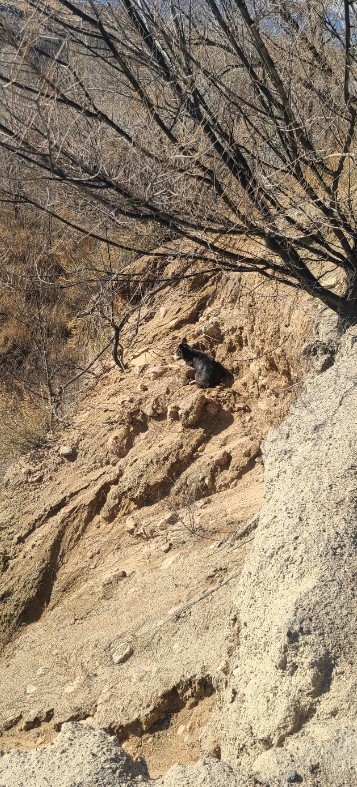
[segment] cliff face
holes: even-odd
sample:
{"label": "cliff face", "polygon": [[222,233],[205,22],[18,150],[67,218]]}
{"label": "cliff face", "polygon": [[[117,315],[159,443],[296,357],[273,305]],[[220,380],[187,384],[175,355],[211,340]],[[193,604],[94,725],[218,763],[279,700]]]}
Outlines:
{"label": "cliff face", "polygon": [[[203,753],[221,757],[233,766],[272,779],[292,765],[316,765],[317,751],[328,759],[337,728],[347,748],[354,725],[352,666],[354,662],[353,581],[356,524],[352,514],[355,489],[355,427],[352,414],[356,374],[356,347],[352,331],[346,336],[334,364],[312,379],[301,393],[302,348],[311,320],[311,303],[272,289],[244,291],[234,278],[217,292],[200,278],[177,288],[177,299],[158,300],[148,308],[132,348],[125,376],[109,365],[46,449],[20,461],[7,472],[1,498],[4,553],[2,581],[2,691],[0,701],[2,748],[33,747],[51,740],[64,722],[77,719],[89,727],[114,731],[130,755],[145,754],[152,778],[162,774],[175,762],[194,763]],[[190,343],[198,341],[236,374],[233,387],[199,391],[171,356],[184,334]],[[167,784],[239,784],[244,777],[225,764],[211,761],[167,775]],[[297,386],[301,394],[289,418],[273,431],[286,415]]]}

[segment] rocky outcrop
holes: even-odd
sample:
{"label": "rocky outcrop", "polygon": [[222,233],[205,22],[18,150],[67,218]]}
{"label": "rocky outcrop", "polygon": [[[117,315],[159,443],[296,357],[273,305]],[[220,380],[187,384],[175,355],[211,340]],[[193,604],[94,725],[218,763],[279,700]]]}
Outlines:
{"label": "rocky outcrop", "polygon": [[233,651],[220,710],[223,758],[241,767],[252,768],[262,778],[277,778],[294,766],[307,779],[316,762],[326,775],[319,782],[324,785],[357,784],[356,704],[357,688],[356,584],[357,566],[357,331],[352,329],[345,335],[335,362],[324,372],[325,365],[307,381],[306,388],[281,426],[270,433],[264,445],[265,495],[253,547],[246,561],[237,589],[237,626],[239,630],[239,648]]}

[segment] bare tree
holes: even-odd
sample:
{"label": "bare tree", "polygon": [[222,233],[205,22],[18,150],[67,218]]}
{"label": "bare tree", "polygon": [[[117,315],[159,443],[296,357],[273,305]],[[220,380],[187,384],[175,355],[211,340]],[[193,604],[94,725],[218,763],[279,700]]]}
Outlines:
{"label": "bare tree", "polygon": [[[9,184],[2,189],[2,199],[26,203],[103,242],[127,252],[129,263],[121,267],[121,277],[131,276],[133,260],[147,250],[145,228],[157,224],[182,241],[176,248],[178,277],[184,260],[190,260],[191,270],[203,260],[207,271],[256,272],[308,292],[339,314],[342,325],[357,322],[356,141],[356,4],[348,0],[194,0],[113,0],[107,3],[64,0],[24,0],[21,17],[2,12],[0,66],[0,144],[12,160],[22,163],[22,184],[17,183],[15,196]],[[340,271],[333,285],[331,271]]]}

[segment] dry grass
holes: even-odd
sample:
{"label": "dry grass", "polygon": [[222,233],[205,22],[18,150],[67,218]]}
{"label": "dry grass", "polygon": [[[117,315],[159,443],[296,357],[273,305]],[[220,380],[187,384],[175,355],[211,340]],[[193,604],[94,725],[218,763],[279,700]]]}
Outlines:
{"label": "dry grass", "polygon": [[27,211],[18,216],[10,209],[3,209],[0,218],[0,380],[0,468],[4,468],[18,456],[42,444],[53,418],[55,409],[54,394],[86,361],[92,347],[98,340],[98,336],[91,336],[88,325],[73,338],[71,324],[83,310],[93,291],[93,283],[87,283],[88,276],[77,276],[83,265],[83,261],[91,251],[91,244],[45,222],[42,217],[37,217]]}
{"label": "dry grass", "polygon": [[50,415],[49,411],[40,400],[35,400],[27,395],[21,396],[14,394],[11,399],[3,386],[0,390],[0,471],[4,472],[7,466],[19,456],[39,447],[45,442],[50,424]]}

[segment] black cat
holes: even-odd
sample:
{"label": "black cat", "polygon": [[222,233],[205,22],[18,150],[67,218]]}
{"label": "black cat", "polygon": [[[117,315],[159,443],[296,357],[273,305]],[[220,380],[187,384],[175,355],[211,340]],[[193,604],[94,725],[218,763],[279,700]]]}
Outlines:
{"label": "black cat", "polygon": [[180,344],[174,356],[175,360],[184,359],[185,363],[195,369],[195,380],[198,387],[203,388],[213,387],[218,385],[223,381],[227,383],[231,382],[233,378],[232,373],[227,370],[222,364],[215,360],[208,354],[190,347],[185,337]]}

